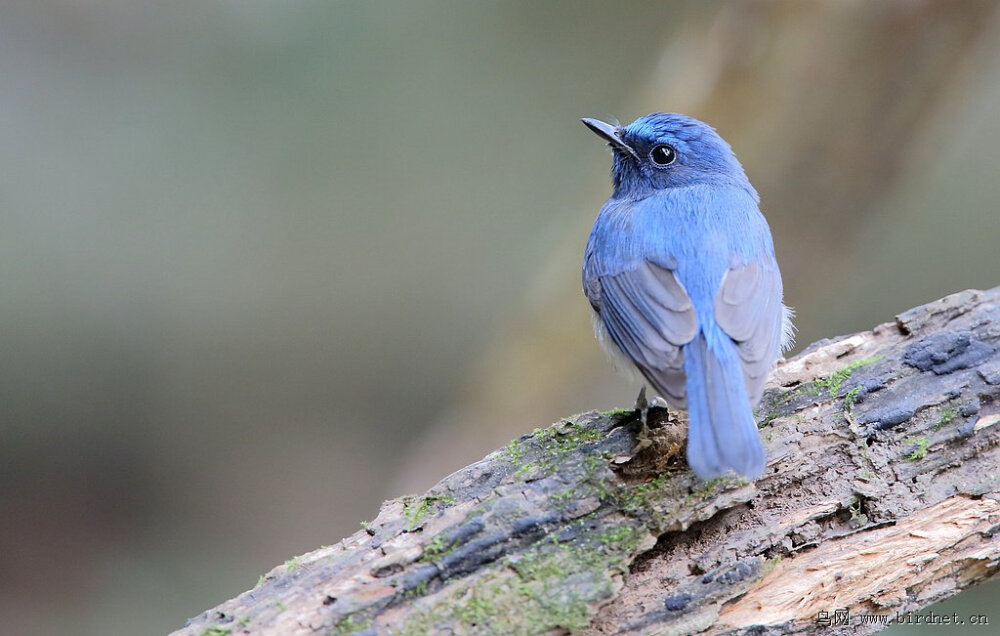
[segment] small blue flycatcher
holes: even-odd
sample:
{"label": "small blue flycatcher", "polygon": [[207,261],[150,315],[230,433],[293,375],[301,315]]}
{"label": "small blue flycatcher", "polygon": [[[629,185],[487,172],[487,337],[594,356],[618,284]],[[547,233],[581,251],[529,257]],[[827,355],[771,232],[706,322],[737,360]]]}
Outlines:
{"label": "small blue flycatcher", "polygon": [[709,125],[684,115],[653,113],[622,127],[587,118],[582,122],[608,142],[613,151],[613,193],[598,214],[587,245],[583,267],[583,288],[594,310],[597,336],[611,356],[635,367],[671,405],[689,410],[687,461],[697,476],[706,480],[732,471],[752,480],[762,475],[767,462],[752,410],[762,396],[765,380],[791,338],[790,311],[782,303],[782,284],[768,224],[758,208],[759,197],[728,144]]}

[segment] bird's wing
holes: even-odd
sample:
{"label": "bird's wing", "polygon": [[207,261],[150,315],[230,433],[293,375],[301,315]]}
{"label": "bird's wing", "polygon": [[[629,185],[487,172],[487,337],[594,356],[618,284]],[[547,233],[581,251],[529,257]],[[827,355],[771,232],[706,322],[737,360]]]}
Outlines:
{"label": "bird's wing", "polygon": [[737,343],[747,392],[752,404],[756,404],[762,395],[764,384],[781,352],[785,311],[782,304],[782,283],[776,263],[771,258],[728,269],[724,276],[714,303],[715,320],[725,333]]}
{"label": "bird's wing", "polygon": [[636,268],[616,274],[596,277],[588,281],[585,290],[595,309],[599,311],[602,322],[612,340],[639,369],[664,397],[676,406],[685,407],[685,394],[682,346],[693,339],[698,327],[696,312],[685,289],[671,270],[649,262],[644,262]]}

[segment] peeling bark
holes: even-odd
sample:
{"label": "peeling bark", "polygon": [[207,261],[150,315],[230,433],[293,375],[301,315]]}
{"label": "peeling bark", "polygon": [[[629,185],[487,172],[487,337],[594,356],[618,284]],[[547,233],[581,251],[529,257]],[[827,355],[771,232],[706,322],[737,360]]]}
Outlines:
{"label": "peeling bark", "polygon": [[[777,368],[758,413],[769,461],[765,476],[753,484],[733,479],[699,483],[683,464],[684,413],[653,410],[650,446],[640,448],[635,412],[584,413],[512,441],[508,446],[445,478],[426,494],[387,501],[373,522],[347,539],[292,560],[267,574],[257,587],[191,620],[178,634],[246,633],[303,634],[547,633],[670,634],[742,632],[753,625],[755,634],[876,632],[884,625],[859,623],[862,614],[890,615],[918,610],[1000,573],[1000,289],[959,293],[909,311],[871,331],[817,343]],[[817,615],[847,608],[851,624],[818,627]]]}

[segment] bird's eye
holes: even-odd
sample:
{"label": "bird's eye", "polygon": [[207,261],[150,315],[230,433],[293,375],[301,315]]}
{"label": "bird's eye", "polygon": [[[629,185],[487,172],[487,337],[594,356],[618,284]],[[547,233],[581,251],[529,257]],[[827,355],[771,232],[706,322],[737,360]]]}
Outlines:
{"label": "bird's eye", "polygon": [[676,152],[673,147],[665,144],[661,144],[654,147],[650,152],[650,158],[652,162],[658,166],[666,166],[672,164],[676,158]]}

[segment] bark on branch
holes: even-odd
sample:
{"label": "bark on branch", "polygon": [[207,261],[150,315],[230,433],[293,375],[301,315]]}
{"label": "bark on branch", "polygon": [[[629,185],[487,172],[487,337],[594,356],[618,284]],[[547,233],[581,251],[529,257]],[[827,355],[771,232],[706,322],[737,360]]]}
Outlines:
{"label": "bark on branch", "polygon": [[[374,521],[352,536],[292,560],[267,574],[257,587],[193,619],[177,634],[315,634],[537,633],[670,634],[739,632],[756,625],[755,634],[875,632],[880,624],[859,624],[862,614],[894,614],[918,610],[1000,572],[1000,287],[987,291],[966,291],[908,311],[871,331],[817,343],[778,367],[758,413],[769,461],[765,476],[753,484],[729,479],[700,484],[683,465],[684,413],[652,412],[651,446],[639,449],[635,412],[584,413],[528,435],[447,477],[426,494],[387,501]],[[851,625],[817,626],[817,615],[847,608]]]}

